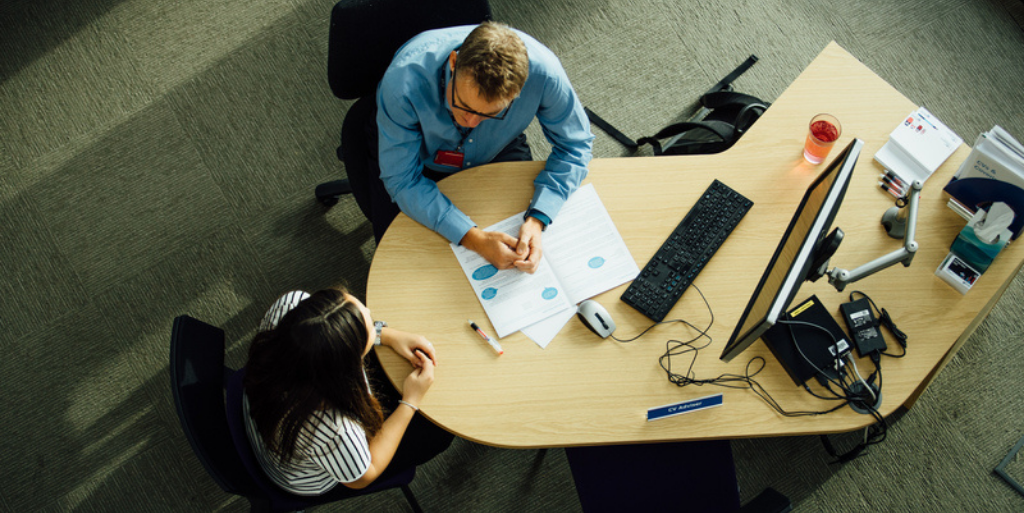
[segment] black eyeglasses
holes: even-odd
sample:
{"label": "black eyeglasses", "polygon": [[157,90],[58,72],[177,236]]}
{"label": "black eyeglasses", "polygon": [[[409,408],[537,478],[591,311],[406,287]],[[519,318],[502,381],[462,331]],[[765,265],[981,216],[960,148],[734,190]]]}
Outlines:
{"label": "black eyeglasses", "polygon": [[453,65],[451,85],[452,93],[452,107],[460,110],[464,112],[485,118],[497,120],[503,120],[506,116],[514,102],[515,98],[510,101],[507,106],[496,114],[489,114],[483,113],[458,105],[456,101],[462,101],[457,97],[456,86],[456,82],[457,64]]}

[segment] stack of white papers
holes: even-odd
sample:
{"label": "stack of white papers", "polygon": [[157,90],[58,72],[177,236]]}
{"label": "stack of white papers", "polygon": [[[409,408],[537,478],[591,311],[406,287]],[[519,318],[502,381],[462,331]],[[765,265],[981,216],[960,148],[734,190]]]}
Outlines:
{"label": "stack of white papers", "polygon": [[909,115],[890,135],[886,144],[875,154],[874,159],[908,185],[918,179],[923,183],[964,141],[922,106]]}
{"label": "stack of white papers", "polygon": [[[480,301],[499,338],[520,330],[542,347],[546,347],[564,325],[575,314],[578,303],[633,279],[639,274],[639,269],[592,185],[580,187],[566,202],[554,223],[542,235],[543,258],[535,273],[529,274],[516,269],[498,270],[475,252],[456,244],[451,246],[475,294]],[[517,237],[525,212],[521,212],[485,229],[489,231],[500,231]]]}

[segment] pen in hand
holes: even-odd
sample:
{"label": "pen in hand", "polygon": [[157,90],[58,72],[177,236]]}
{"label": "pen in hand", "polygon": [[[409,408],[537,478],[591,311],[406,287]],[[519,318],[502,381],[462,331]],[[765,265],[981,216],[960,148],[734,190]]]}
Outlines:
{"label": "pen in hand", "polygon": [[497,341],[496,341],[486,334],[476,323],[471,320],[466,321],[470,324],[471,328],[479,334],[481,338],[488,342],[491,346],[497,353],[499,355],[503,354],[503,350]]}

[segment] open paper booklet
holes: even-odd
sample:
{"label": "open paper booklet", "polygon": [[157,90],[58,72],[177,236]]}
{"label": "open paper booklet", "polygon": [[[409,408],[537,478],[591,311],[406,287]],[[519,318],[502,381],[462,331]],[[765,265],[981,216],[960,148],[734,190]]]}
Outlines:
{"label": "open paper booklet", "polygon": [[[455,244],[451,246],[472,287],[500,338],[520,330],[544,348],[575,313],[578,303],[633,279],[638,275],[639,269],[592,185],[588,184],[577,190],[566,202],[555,220],[542,235],[543,258],[535,274],[529,274],[516,269],[498,270],[477,253]],[[485,229],[489,231],[500,231],[517,237],[526,212],[521,212]]]}

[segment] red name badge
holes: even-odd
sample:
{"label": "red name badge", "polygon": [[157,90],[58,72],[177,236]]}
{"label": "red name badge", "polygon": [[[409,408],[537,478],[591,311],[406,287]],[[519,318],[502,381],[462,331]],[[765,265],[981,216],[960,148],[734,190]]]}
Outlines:
{"label": "red name badge", "polygon": [[435,156],[434,163],[437,164],[461,169],[464,161],[464,153],[452,151],[439,150]]}

